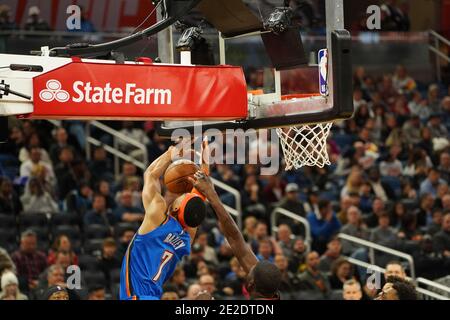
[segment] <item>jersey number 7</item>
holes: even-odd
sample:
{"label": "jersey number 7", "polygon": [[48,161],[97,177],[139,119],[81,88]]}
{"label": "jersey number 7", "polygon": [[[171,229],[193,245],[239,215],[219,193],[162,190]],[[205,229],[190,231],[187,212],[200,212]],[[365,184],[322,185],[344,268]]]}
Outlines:
{"label": "jersey number 7", "polygon": [[166,250],[163,254],[161,258],[161,261],[157,272],[155,275],[152,279],[152,281],[156,282],[160,279],[164,266],[173,258],[174,254],[171,252]]}

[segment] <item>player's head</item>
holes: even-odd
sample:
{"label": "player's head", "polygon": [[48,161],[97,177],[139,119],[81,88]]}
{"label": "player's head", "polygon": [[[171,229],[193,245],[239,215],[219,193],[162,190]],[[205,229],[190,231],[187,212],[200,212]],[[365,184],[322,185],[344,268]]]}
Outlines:
{"label": "player's head", "polygon": [[176,218],[183,228],[196,228],[202,223],[206,216],[206,206],[201,196],[195,193],[185,193],[175,199],[171,206],[170,211],[170,215]]}
{"label": "player's head", "polygon": [[250,294],[253,298],[270,299],[279,299],[279,289],[281,282],[281,273],[279,269],[273,264],[267,261],[259,261],[253,268],[249,273],[247,279],[247,289]]}
{"label": "player's head", "polygon": [[384,285],[382,290],[376,299],[377,300],[417,300],[417,296],[415,288],[408,280],[404,279],[395,276],[391,276],[386,279],[386,284]]}

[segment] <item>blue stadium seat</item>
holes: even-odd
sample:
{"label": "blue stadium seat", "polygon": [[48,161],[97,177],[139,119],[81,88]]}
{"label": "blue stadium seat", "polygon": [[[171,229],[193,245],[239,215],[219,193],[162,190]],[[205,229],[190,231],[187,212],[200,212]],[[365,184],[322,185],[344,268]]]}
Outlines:
{"label": "blue stadium seat", "polygon": [[343,151],[350,147],[353,143],[354,139],[353,136],[347,134],[337,133],[338,134],[333,134],[331,138],[339,147],[341,151]]}
{"label": "blue stadium seat", "polygon": [[85,226],[84,231],[84,238],[89,240],[92,239],[103,239],[107,237],[111,236],[110,230],[107,226],[94,224],[92,225]]}
{"label": "blue stadium seat", "polygon": [[85,241],[83,248],[84,249],[84,253],[96,256],[100,256],[102,252],[103,240],[101,239],[91,239],[93,240],[89,240]]}
{"label": "blue stadium seat", "polygon": [[83,272],[83,279],[86,284],[90,286],[97,285],[101,285],[105,287],[106,285],[106,281],[104,273],[100,271],[87,271]]}

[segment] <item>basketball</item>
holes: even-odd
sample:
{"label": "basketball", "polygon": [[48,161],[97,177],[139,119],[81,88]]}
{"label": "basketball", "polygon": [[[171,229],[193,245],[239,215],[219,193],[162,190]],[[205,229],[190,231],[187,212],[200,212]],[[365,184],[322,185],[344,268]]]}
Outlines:
{"label": "basketball", "polygon": [[193,161],[183,159],[173,162],[167,169],[164,175],[164,183],[169,191],[173,193],[186,193],[192,191],[193,185],[188,179],[188,177],[193,177],[195,173],[200,169]]}

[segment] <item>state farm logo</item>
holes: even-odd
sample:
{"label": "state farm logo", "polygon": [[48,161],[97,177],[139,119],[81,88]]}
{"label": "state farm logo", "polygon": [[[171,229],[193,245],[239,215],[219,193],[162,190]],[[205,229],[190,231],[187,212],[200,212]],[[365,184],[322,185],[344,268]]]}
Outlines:
{"label": "state farm logo", "polygon": [[93,86],[91,82],[75,81],[72,88],[71,93],[62,89],[61,83],[57,80],[49,80],[46,84],[46,89],[42,90],[39,95],[42,101],[49,102],[57,101],[63,103],[70,100],[74,103],[103,104],[123,104],[146,105],[172,105],[172,91],[169,89],[145,88],[140,88],[134,83],[125,83],[123,87],[112,87],[111,83],[107,83],[103,86]]}
{"label": "state farm logo", "polygon": [[46,84],[46,89],[42,90],[39,95],[41,99],[45,102],[51,102],[55,100],[62,103],[67,102],[70,98],[70,96],[68,92],[64,90],[62,90],[62,86],[60,82],[56,80],[49,80]]}

